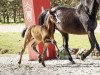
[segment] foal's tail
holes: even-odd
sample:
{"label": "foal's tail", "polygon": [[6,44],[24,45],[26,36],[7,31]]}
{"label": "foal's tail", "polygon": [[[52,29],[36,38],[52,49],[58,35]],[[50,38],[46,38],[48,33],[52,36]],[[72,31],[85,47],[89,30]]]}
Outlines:
{"label": "foal's tail", "polygon": [[35,26],[31,26],[28,28],[24,28],[21,34],[21,36],[24,38],[27,31],[28,33],[29,29],[30,31],[32,27],[33,27]]}
{"label": "foal's tail", "polygon": [[24,28],[21,34],[22,37],[24,38],[26,30],[28,29],[26,28]]}
{"label": "foal's tail", "polygon": [[31,27],[27,28],[27,30],[25,30],[24,36],[25,38],[25,42],[26,40],[30,42],[30,41],[32,37],[31,30],[33,26],[29,26]]}

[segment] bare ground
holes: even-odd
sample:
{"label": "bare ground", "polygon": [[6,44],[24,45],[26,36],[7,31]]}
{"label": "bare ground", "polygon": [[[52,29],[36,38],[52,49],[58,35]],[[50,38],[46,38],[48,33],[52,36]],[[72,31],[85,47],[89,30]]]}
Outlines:
{"label": "bare ground", "polygon": [[[0,25],[0,32],[22,32],[25,27],[25,24],[23,22],[22,24],[18,24],[8,25],[4,24],[6,25]],[[100,25],[97,25],[97,27],[95,31],[96,33],[100,33]]]}
{"label": "bare ground", "polygon": [[19,56],[20,55],[0,55],[0,75],[74,75],[72,74],[77,75],[100,75],[100,60],[95,60],[89,57],[84,61],[82,61],[79,59],[75,59],[73,55],[74,61],[77,63],[73,65],[67,60],[59,60],[53,59],[55,60],[49,60],[45,61],[46,67],[43,67],[40,63],[39,65],[38,61],[28,61],[28,55],[26,55],[24,54],[22,62],[23,63],[19,66],[17,62],[18,62]]}

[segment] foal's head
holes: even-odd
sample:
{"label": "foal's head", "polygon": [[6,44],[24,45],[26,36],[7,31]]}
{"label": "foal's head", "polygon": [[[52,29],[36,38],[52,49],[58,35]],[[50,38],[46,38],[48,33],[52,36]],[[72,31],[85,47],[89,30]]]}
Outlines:
{"label": "foal's head", "polygon": [[53,12],[50,10],[49,10],[45,18],[45,22],[49,23],[50,21],[50,23],[55,24],[56,23],[56,19]]}
{"label": "foal's head", "polygon": [[55,17],[53,12],[52,12],[50,9],[46,15],[44,23],[44,25],[47,25],[48,27],[52,27],[52,28],[56,26],[56,17]]}

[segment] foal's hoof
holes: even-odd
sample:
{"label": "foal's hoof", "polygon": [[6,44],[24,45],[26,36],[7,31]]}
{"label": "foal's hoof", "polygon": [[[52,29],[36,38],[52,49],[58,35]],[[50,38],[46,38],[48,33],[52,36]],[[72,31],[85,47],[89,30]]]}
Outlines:
{"label": "foal's hoof", "polygon": [[42,58],[39,58],[39,63],[42,63]]}
{"label": "foal's hoof", "polygon": [[72,64],[75,64],[74,60],[73,62],[72,60]]}
{"label": "foal's hoof", "polygon": [[82,54],[81,56],[81,60],[84,60],[86,58],[85,54]]}
{"label": "foal's hoof", "polygon": [[38,57],[39,59],[39,63],[42,63],[42,59],[40,54]]}
{"label": "foal's hoof", "polygon": [[44,61],[42,61],[42,65],[45,67],[46,67]]}
{"label": "foal's hoof", "polygon": [[19,61],[18,63],[20,66],[21,62],[21,61]]}
{"label": "foal's hoof", "polygon": [[76,59],[81,59],[78,57],[76,57]]}
{"label": "foal's hoof", "polygon": [[67,63],[67,65],[71,65],[76,64],[74,61],[70,61],[72,62]]}

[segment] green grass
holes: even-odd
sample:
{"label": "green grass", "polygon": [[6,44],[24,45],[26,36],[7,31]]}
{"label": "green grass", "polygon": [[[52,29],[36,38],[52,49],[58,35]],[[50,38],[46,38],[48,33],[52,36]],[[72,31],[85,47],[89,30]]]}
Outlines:
{"label": "green grass", "polygon": [[[89,49],[90,48],[90,44],[88,38],[88,36],[86,35],[71,35],[70,33],[69,38],[69,47],[72,48],[85,48]],[[63,46],[62,45],[62,37],[60,33],[56,33],[55,36],[55,38],[57,42],[59,47]],[[100,44],[100,34],[95,34],[96,36],[96,38],[99,44]]]}
{"label": "green grass", "polygon": [[[0,31],[0,53],[3,54],[7,53],[10,54],[16,53],[20,52],[23,44],[23,38],[21,37],[21,33],[14,33],[10,32],[6,33],[1,33]],[[87,35],[69,35],[69,47],[72,48],[82,48],[82,47],[86,48],[90,48],[90,43],[89,43]],[[60,33],[56,33],[55,36],[55,38],[59,47],[59,49],[62,45],[62,37]],[[96,34],[96,37],[99,44],[100,44],[100,34]],[[26,51],[27,53],[27,50]]]}
{"label": "green grass", "polygon": [[0,25],[26,25],[23,23],[1,23],[0,21]]}
{"label": "green grass", "polygon": [[0,52],[1,54],[8,53],[16,53],[20,52],[22,47],[23,41],[22,37],[21,39],[21,34],[19,33],[12,33],[8,32],[10,33],[0,33]]}
{"label": "green grass", "polygon": [[100,20],[98,20],[97,23],[100,24]]}

